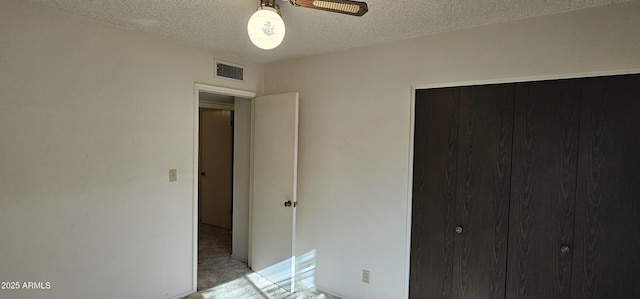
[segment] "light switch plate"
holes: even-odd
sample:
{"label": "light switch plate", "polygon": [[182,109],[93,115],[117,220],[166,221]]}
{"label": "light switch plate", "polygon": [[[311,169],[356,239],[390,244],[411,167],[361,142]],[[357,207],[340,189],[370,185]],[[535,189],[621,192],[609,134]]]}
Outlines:
{"label": "light switch plate", "polygon": [[173,182],[177,181],[177,169],[170,169],[169,172],[169,182]]}
{"label": "light switch plate", "polygon": [[369,270],[362,270],[362,282],[367,283],[371,282],[370,281],[370,274]]}

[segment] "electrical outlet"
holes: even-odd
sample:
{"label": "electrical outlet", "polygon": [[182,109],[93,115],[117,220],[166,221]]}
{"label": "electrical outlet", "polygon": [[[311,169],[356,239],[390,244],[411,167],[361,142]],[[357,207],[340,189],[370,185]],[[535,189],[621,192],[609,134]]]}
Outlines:
{"label": "electrical outlet", "polygon": [[170,169],[169,172],[169,182],[173,182],[177,181],[177,169]]}
{"label": "electrical outlet", "polygon": [[371,282],[370,281],[370,274],[369,270],[362,270],[362,282],[367,283]]}

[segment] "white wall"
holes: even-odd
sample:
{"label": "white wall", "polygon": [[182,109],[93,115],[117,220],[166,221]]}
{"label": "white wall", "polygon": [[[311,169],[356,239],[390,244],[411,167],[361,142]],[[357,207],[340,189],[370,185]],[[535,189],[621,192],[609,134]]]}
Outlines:
{"label": "white wall", "polygon": [[[2,0],[0,7],[0,281],[31,281],[52,283],[49,290],[0,291],[1,298],[166,298],[192,291],[193,234],[194,128],[194,82],[255,91],[261,90],[263,65],[239,61],[247,67],[245,83],[214,79],[214,58],[238,62],[231,57],[222,57],[200,50],[32,6],[13,0]],[[172,168],[178,169],[178,182],[169,183],[167,171]]]}
{"label": "white wall", "polygon": [[[298,254],[317,249],[316,286],[348,298],[401,298],[405,295],[407,282],[407,237],[409,174],[411,87],[488,80],[496,82],[525,77],[564,77],[579,73],[619,73],[631,69],[640,70],[640,1],[486,26],[327,54],[272,63],[265,65],[265,95],[291,91],[300,91],[300,141],[298,231]],[[361,283],[361,269],[371,270],[371,284]]]}
{"label": "white wall", "polygon": [[249,235],[249,199],[250,177],[250,156],[251,134],[251,99],[235,97],[234,113],[234,161],[233,167],[234,171],[233,192],[233,216],[232,255],[235,257],[244,261],[248,261]]}

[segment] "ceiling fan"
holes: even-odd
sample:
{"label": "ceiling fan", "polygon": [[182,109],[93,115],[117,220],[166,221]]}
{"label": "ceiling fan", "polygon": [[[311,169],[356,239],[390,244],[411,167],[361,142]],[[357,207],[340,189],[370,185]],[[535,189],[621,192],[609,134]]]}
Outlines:
{"label": "ceiling fan", "polygon": [[[285,26],[280,14],[280,6],[274,2],[277,0],[259,0],[260,4],[257,11],[250,17],[247,27],[248,34],[250,39],[257,47],[267,50],[277,47],[283,40],[285,33]],[[359,1],[345,0],[281,0],[287,1],[292,5],[298,7],[302,7],[355,16],[363,16],[368,10],[367,3]]]}
{"label": "ceiling fan", "polygon": [[368,10],[367,3],[358,1],[344,0],[288,0],[291,5],[296,6],[309,8],[339,13],[356,16],[361,16],[365,14]]}

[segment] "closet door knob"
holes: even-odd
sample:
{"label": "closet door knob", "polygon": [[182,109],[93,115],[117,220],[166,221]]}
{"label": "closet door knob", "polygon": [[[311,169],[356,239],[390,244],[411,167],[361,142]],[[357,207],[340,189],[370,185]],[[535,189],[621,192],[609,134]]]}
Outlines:
{"label": "closet door knob", "polygon": [[455,231],[456,233],[461,234],[463,232],[463,228],[461,226],[457,226],[455,229]]}
{"label": "closet door knob", "polygon": [[570,252],[570,250],[569,246],[565,246],[567,245],[563,246],[562,246],[560,250],[562,252],[560,253],[566,254]]}

